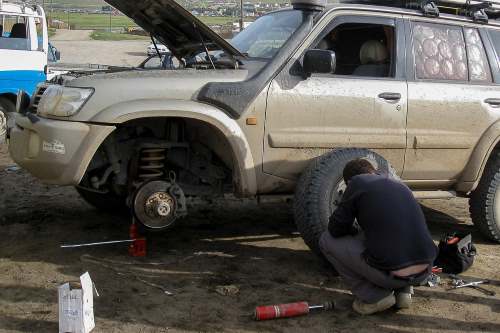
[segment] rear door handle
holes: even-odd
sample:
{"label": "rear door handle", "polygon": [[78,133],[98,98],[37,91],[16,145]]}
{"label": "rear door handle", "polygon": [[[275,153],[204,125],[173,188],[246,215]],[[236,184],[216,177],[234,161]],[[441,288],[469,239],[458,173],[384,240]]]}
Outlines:
{"label": "rear door handle", "polygon": [[380,98],[389,101],[396,101],[401,99],[401,95],[400,93],[384,92],[385,93],[381,93],[377,96]]}
{"label": "rear door handle", "polygon": [[500,106],[500,99],[498,98],[489,98],[485,100],[484,101],[484,102],[491,105],[491,106],[495,106],[496,107]]}

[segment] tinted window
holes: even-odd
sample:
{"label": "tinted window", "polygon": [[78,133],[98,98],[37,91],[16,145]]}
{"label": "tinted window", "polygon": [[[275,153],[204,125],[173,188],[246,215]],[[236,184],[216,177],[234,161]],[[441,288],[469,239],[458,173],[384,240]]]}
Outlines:
{"label": "tinted window", "polygon": [[481,39],[477,29],[469,28],[464,29],[465,34],[465,38],[467,46],[467,52],[468,62],[470,81],[475,82],[491,82],[491,73],[485,50]]}
{"label": "tinted window", "polygon": [[416,79],[453,80],[464,81],[468,80],[468,73],[466,48],[463,33],[460,27],[422,23],[417,23],[413,25],[412,39],[413,41],[413,50],[415,62]]}

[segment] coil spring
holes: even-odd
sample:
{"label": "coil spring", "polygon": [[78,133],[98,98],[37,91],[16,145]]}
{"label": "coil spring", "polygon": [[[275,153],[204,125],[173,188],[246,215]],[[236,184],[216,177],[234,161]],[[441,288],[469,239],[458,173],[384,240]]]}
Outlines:
{"label": "coil spring", "polygon": [[165,174],[164,169],[165,165],[164,163],[166,156],[165,149],[157,148],[150,148],[141,150],[139,162],[139,178],[145,180],[162,177]]}

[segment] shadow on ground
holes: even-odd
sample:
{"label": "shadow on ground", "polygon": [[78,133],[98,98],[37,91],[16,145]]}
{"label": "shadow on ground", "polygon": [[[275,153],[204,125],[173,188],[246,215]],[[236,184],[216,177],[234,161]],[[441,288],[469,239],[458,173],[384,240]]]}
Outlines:
{"label": "shadow on ground", "polygon": [[[121,245],[75,249],[59,249],[61,243],[79,243],[126,238],[129,220],[125,218],[97,212],[82,201],[73,189],[42,186],[22,171],[14,172],[13,195],[3,198],[4,207],[0,220],[4,232],[0,233],[0,268],[3,277],[0,281],[0,330],[51,332],[57,330],[57,286],[70,279],[75,280],[85,271],[89,271],[101,296],[95,299],[96,332],[124,331],[135,332],[141,328],[201,331],[225,331],[320,332],[329,331],[400,332],[428,330],[478,330],[486,332],[500,332],[498,319],[487,320],[476,312],[482,311],[494,318],[498,316],[499,300],[475,294],[448,293],[441,289],[420,288],[417,293],[418,308],[396,313],[392,311],[371,317],[359,317],[350,310],[351,297],[345,290],[341,281],[333,276],[305,246],[294,226],[289,204],[258,205],[252,200],[236,200],[216,201],[195,206],[189,216],[168,232],[148,235],[148,258],[136,259],[128,257],[126,245]],[[302,300],[318,303],[335,299],[339,308],[332,312],[293,319],[257,323],[250,317],[256,305],[292,302]],[[431,208],[423,207],[435,240],[448,230],[472,231],[476,243],[489,244],[464,220]],[[233,284],[240,290],[235,296],[224,296],[216,292],[216,287]],[[152,284],[172,292],[174,296],[168,296]],[[469,310],[464,306],[470,306],[473,314],[466,319]]]}

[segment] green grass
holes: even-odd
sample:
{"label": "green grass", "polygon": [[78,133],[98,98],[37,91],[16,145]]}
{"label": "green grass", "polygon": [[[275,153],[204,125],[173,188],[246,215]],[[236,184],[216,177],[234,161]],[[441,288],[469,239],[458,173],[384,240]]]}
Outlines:
{"label": "green grass", "polygon": [[95,31],[91,33],[90,38],[94,40],[114,41],[131,40],[149,40],[149,37],[145,36],[140,36],[128,34],[120,33],[116,33],[105,31]]}
{"label": "green grass", "polygon": [[[55,12],[47,14],[54,19],[58,19],[67,23],[69,22],[73,30],[74,29],[102,29],[109,28],[110,24],[110,16],[103,14],[90,14],[74,13]],[[111,27],[114,28],[132,27],[136,25],[132,20],[125,16],[111,16]]]}
{"label": "green grass", "polygon": [[[94,14],[72,13],[57,12],[51,13],[47,13],[51,18],[60,20],[66,23],[69,21],[72,29],[108,29],[110,25],[110,16],[105,14]],[[111,16],[111,29],[133,27],[138,26],[131,19],[125,16]],[[199,19],[207,25],[222,25],[230,23],[237,20],[237,18],[231,17],[210,17],[200,16]]]}

